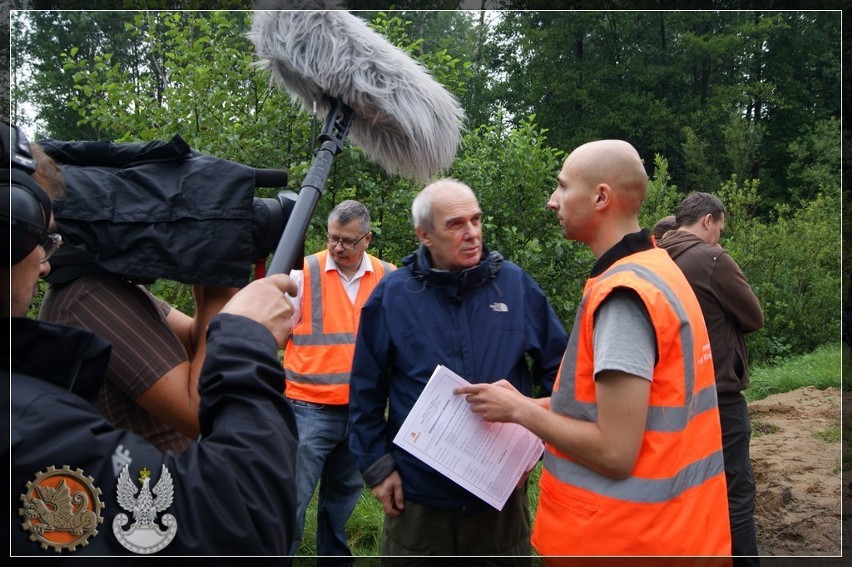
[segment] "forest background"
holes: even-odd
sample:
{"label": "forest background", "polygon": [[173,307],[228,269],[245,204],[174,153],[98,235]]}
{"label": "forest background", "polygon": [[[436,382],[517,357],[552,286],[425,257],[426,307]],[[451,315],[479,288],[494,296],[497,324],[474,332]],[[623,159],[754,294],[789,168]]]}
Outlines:
{"label": "forest background", "polygon": [[[621,138],[630,141],[644,158],[652,182],[640,221],[648,229],[692,190],[716,193],[729,208],[722,244],[740,265],[763,305],[767,326],[747,337],[752,364],[770,364],[832,344],[840,350],[841,308],[849,288],[848,227],[841,222],[842,184],[842,10],[614,11],[357,11],[372,27],[424,65],[460,101],[466,112],[466,132],[450,174],[475,188],[484,211],[484,237],[488,246],[524,268],[539,283],[568,329],[594,258],[584,246],[564,240],[545,204],[567,151],[594,138]],[[238,11],[136,11],[12,11],[9,22],[10,97],[3,103],[11,120],[26,127],[33,139],[135,141],[168,140],[177,133],[198,151],[257,167],[287,169],[292,190],[297,190],[310,165],[322,116],[312,118],[290,102],[288,93],[269,85],[269,75],[252,65],[256,58],[246,35],[252,14]],[[410,221],[410,201],[422,185],[387,174],[350,144],[336,159],[307,235],[306,253],[324,248],[326,215],[335,204],[350,197],[365,202],[373,215],[373,254],[397,264],[418,245]],[[159,279],[151,290],[189,314],[193,309],[187,285]],[[258,196],[274,196],[277,190],[259,190]],[[178,7],[204,7],[190,1]]]}

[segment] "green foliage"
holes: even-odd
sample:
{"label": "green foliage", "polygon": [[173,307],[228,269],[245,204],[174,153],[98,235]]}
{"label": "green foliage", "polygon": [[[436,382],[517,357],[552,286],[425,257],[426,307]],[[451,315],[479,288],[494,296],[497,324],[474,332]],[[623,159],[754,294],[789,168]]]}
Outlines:
{"label": "green foliage", "polygon": [[[837,340],[840,332],[839,300],[841,291],[839,250],[840,246],[840,217],[836,213],[840,207],[838,195],[820,194],[797,210],[785,205],[777,206],[775,222],[765,223],[753,217],[739,217],[737,228],[723,242],[737,261],[761,302],[764,312],[765,328],[746,337],[753,362],[770,362],[791,354],[808,352],[823,344]],[[728,202],[725,197],[738,192],[733,186],[728,184],[723,192],[723,201]]]}
{"label": "green foliage", "polygon": [[802,135],[791,142],[788,147],[791,158],[787,173],[788,180],[792,187],[799,189],[794,196],[797,203],[812,199],[817,191],[836,192],[841,186],[839,163],[841,158],[841,127],[838,119],[833,117],[807,126]]}
{"label": "green foliage", "polygon": [[372,495],[369,489],[365,489],[347,525],[347,536],[354,554],[359,555],[381,556],[381,539],[384,514],[382,507]]}
{"label": "green foliage", "polygon": [[671,179],[668,169],[668,160],[657,153],[654,160],[653,174],[649,177],[648,188],[648,193],[639,215],[640,226],[650,230],[659,219],[665,216],[673,214],[682,197],[679,193],[677,187],[671,184]]}
{"label": "green foliage", "polygon": [[738,179],[749,179],[755,177],[759,174],[756,166],[760,152],[764,128],[763,124],[747,120],[739,116],[733,116],[723,129],[725,144],[725,149],[730,163],[731,177]]}
{"label": "green foliage", "polygon": [[[131,67],[113,60],[113,53],[99,53],[91,60],[84,58],[74,47],[65,52],[64,69],[74,77],[74,95],[68,105],[80,114],[80,122],[103,132],[121,132],[112,141],[123,142],[168,139],[178,133],[193,149],[257,167],[288,167],[310,159],[310,118],[298,111],[284,92],[269,87],[269,77],[253,65],[255,59],[251,45],[244,35],[250,23],[250,13],[215,12],[137,12],[124,26],[145,49]],[[288,143],[278,143],[283,137]]]}
{"label": "green foliage", "polygon": [[174,281],[159,279],[149,286],[149,291],[162,299],[178,310],[189,315],[193,315],[195,307],[191,287]]}
{"label": "green foliage", "polygon": [[36,319],[40,310],[43,297],[48,287],[48,285],[46,281],[40,279],[38,282],[38,289],[29,308],[28,307],[27,318]]}
{"label": "green foliage", "polygon": [[720,176],[710,160],[711,150],[708,143],[700,140],[694,129],[689,126],[685,126],[681,129],[685,139],[682,145],[682,149],[684,157],[684,182],[689,192],[696,191],[712,192],[721,184]]}
{"label": "green foliage", "polygon": [[538,11],[528,10],[504,13],[485,43],[483,54],[491,71],[483,93],[493,106],[506,109],[514,121],[536,113],[539,123],[550,129],[552,144],[566,150],[594,138],[625,138],[644,156],[660,154],[668,158],[674,184],[688,190],[714,191],[718,181],[735,174],[740,179],[761,178],[766,192],[760,211],[764,213],[793,193],[785,178],[790,159],[788,145],[817,120],[840,116],[840,13],[803,12]]}
{"label": "green foliage", "polygon": [[74,79],[64,66],[64,49],[75,47],[75,57],[94,63],[95,57],[105,51],[112,53],[112,63],[122,67],[132,67],[139,53],[134,39],[124,26],[130,15],[122,12],[88,10],[77,12],[45,11],[28,11],[24,23],[21,11],[13,16],[17,32],[12,36],[13,68],[13,118],[21,124],[30,125],[22,107],[25,103],[38,108],[38,126],[47,130],[38,132],[32,139],[45,135],[61,140],[85,140],[113,136],[114,132],[99,131],[79,122],[79,115],[69,110],[67,105],[73,96]]}
{"label": "green foliage", "polygon": [[[347,523],[345,530],[350,548],[355,556],[381,556],[381,539],[384,514],[381,504],[374,498],[368,488],[364,488],[354,510]],[[316,556],[317,493],[317,489],[306,511],[302,542],[296,552],[296,556],[307,557]]]}

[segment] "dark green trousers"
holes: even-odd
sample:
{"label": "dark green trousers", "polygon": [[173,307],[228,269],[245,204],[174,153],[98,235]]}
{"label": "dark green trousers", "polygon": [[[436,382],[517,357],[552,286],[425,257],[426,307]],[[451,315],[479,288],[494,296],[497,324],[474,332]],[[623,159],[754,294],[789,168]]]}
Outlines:
{"label": "dark green trousers", "polygon": [[[531,524],[527,490],[523,488],[514,491],[501,511],[491,509],[474,516],[467,516],[462,511],[433,508],[406,501],[404,512],[398,517],[385,517],[382,542],[383,566],[396,566],[435,565],[435,556],[447,557],[439,562],[441,566],[456,563],[460,565],[507,566],[529,567],[531,563],[530,528]],[[449,558],[460,557],[456,561]]]}

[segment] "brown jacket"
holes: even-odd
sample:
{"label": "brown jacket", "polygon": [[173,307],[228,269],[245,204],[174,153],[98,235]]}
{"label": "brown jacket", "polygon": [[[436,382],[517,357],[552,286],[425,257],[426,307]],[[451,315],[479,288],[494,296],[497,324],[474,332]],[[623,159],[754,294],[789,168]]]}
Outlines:
{"label": "brown jacket", "polygon": [[732,403],[742,398],[740,392],[749,386],[748,357],[743,334],[762,328],[764,324],[763,313],[759,302],[738,265],[721,246],[708,244],[696,235],[684,230],[668,231],[658,243],[659,247],[666,249],[677,265],[681,268],[699,300],[709,335],[716,376],[717,391],[720,404]]}

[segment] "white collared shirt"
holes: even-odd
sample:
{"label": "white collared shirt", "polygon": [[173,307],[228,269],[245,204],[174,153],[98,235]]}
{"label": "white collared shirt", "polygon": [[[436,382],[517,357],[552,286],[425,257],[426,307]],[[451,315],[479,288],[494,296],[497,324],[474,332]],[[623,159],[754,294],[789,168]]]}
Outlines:
{"label": "white collared shirt", "polygon": [[[364,252],[359,268],[351,279],[347,279],[345,275],[341,272],[333,258],[331,252],[326,256],[325,271],[337,271],[341,282],[348,296],[354,305],[363,275],[368,272],[374,272],[373,267],[367,256],[367,252]],[[304,279],[303,274],[303,270],[299,270],[292,270],[289,275],[296,285],[297,289],[297,294],[295,297],[288,295],[291,299],[294,309],[291,320],[293,327],[301,321],[301,303],[303,283]]]}

